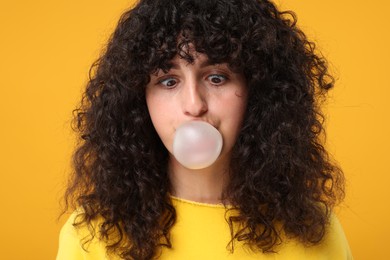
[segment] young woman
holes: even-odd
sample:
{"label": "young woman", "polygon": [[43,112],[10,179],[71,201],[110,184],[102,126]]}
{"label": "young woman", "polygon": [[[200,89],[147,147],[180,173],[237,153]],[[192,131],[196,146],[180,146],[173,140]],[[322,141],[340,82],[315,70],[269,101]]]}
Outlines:
{"label": "young woman", "polygon": [[[321,141],[324,136],[323,117],[318,107],[333,84],[333,78],[329,75],[325,59],[316,52],[314,46],[297,27],[293,12],[279,12],[272,2],[264,0],[142,0],[131,10],[124,13],[104,53],[95,64],[80,107],[76,110],[74,126],[80,137],[80,144],[74,154],[74,172],[66,193],[67,206],[76,208],[61,232],[58,259],[323,259],[352,259],[351,253],[341,227],[331,210],[343,199],[343,172],[330,158]],[[179,156],[194,153],[197,157],[209,143],[196,140],[182,152],[175,152],[179,128],[194,123],[216,129],[223,143],[214,160],[202,166],[188,164]]]}

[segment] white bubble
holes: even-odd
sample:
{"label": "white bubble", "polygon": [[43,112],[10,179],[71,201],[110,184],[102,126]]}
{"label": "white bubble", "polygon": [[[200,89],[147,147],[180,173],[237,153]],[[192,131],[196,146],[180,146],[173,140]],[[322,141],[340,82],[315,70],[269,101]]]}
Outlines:
{"label": "white bubble", "polygon": [[223,140],[219,131],[211,125],[203,121],[190,121],[183,124],[176,129],[176,131],[173,143],[173,154],[178,162],[188,169],[202,169],[211,165],[216,161],[222,150]]}

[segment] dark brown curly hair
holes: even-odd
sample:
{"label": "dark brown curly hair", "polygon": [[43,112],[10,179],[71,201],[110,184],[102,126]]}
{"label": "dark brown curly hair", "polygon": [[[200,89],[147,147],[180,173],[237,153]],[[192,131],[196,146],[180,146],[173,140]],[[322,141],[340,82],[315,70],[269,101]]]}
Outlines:
{"label": "dark brown curly hair", "polygon": [[[65,195],[66,208],[77,207],[83,210],[76,219],[75,227],[83,224],[89,226],[98,218],[103,219],[95,233],[92,229],[91,238],[95,236],[107,242],[107,250],[126,259],[149,259],[156,257],[162,245],[171,249],[170,231],[176,220],[176,213],[170,197],[170,182],[167,172],[168,153],[153,127],[145,101],[145,87],[150,79],[150,75],[160,69],[167,70],[170,62],[177,54],[191,62],[193,58],[187,47],[192,44],[197,52],[205,54],[212,63],[228,63],[231,68],[245,74],[249,96],[243,126],[233,151],[229,183],[223,194],[224,201],[240,214],[227,217],[232,233],[230,246],[234,249],[234,240],[242,241],[263,252],[272,252],[281,241],[279,224],[286,235],[307,244],[318,244],[324,235],[332,208],[344,197],[342,170],[332,160],[324,148],[324,117],[318,109],[335,80],[329,74],[326,60],[315,50],[315,46],[296,25],[295,15],[290,11],[280,12],[270,0],[141,0],[134,8],[124,13],[103,54],[91,68],[90,78],[79,108],[74,111],[73,127],[80,137],[73,159],[74,170]],[[233,232],[235,224],[243,228]]]}

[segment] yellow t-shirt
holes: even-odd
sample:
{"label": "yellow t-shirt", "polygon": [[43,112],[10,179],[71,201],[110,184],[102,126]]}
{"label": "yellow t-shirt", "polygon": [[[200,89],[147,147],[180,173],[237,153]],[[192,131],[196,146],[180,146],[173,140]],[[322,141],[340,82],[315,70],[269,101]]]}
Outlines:
{"label": "yellow t-shirt", "polygon": [[[223,205],[214,205],[194,202],[172,197],[172,200],[177,212],[177,221],[171,230],[171,235],[172,249],[163,248],[159,259],[180,260],[209,260],[229,259],[250,260],[248,259],[267,260],[271,259],[275,260],[286,259],[290,260],[315,259],[327,259],[331,260],[346,259],[353,259],[345,236],[341,226],[336,217],[332,215],[329,228],[322,242],[316,246],[306,247],[299,243],[293,240],[285,241],[278,249],[277,253],[263,254],[259,252],[255,253],[245,246],[240,242],[235,242],[234,247],[234,252],[231,254],[227,247],[230,240],[230,230],[228,225],[225,220],[225,209]],[[88,253],[82,249],[82,243],[81,239],[87,236],[89,232],[87,228],[75,229],[72,224],[76,215],[77,214],[73,214],[62,228],[60,235],[58,255],[56,260],[71,260],[120,259],[107,256],[104,242],[100,241],[96,238],[87,246]]]}

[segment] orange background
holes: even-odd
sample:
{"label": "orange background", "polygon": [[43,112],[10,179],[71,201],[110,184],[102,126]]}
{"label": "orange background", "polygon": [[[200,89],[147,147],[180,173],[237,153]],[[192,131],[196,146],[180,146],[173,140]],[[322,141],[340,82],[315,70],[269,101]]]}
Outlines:
{"label": "orange background", "polygon": [[[0,115],[1,158],[0,169],[0,245],[1,259],[55,259],[59,230],[65,219],[57,220],[60,208],[59,204],[70,163],[70,157],[74,140],[69,125],[72,110],[79,100],[91,63],[95,60],[123,10],[130,6],[130,0],[105,1],[101,0],[59,0],[55,1],[39,0],[35,1],[1,1],[0,6],[0,86],[1,90]],[[390,99],[389,69],[390,53],[390,23],[388,19],[389,1],[378,1],[326,0],[278,0],[282,9],[293,9],[297,14],[300,27],[318,43],[321,51],[328,57],[338,81],[326,107],[328,136],[328,148],[344,169],[347,179],[347,198],[337,211],[346,233],[355,259],[387,259],[387,236],[390,232],[390,205],[390,187],[389,155],[390,139],[389,108],[385,101]]]}

